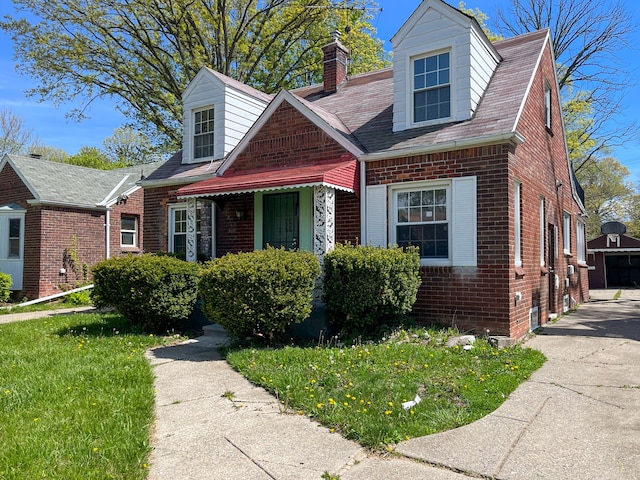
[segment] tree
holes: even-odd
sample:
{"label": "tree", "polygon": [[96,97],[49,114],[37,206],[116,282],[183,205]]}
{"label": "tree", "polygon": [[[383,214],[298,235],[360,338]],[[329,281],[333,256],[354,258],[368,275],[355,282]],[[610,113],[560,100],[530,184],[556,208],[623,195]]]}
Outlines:
{"label": "tree", "polygon": [[107,170],[126,167],[126,164],[118,162],[111,162],[104,152],[97,148],[97,147],[83,146],[76,155],[69,156],[64,163],[96,169]]}
{"label": "tree", "polygon": [[114,97],[123,113],[143,127],[150,127],[176,146],[180,143],[182,115],[180,97],[186,85],[203,65],[267,92],[299,86],[318,79],[322,68],[320,47],[328,42],[331,29],[350,30],[346,44],[352,51],[351,72],[356,73],[387,65],[382,42],[373,37],[374,30],[368,21],[370,0],[349,0],[341,3],[344,7],[336,8],[330,0],[13,0],[16,6],[39,19],[10,17],[0,23],[0,27],[12,36],[19,70],[31,73],[40,84],[28,93],[58,103],[80,99],[83,105],[71,113],[79,118],[83,117],[86,106],[97,97]]}
{"label": "tree", "polygon": [[[572,135],[576,141],[573,146],[579,147],[579,154],[571,150],[575,169],[579,170],[608,151],[610,147],[620,145],[635,130],[635,126],[616,120],[620,113],[620,102],[628,81],[628,75],[617,53],[629,46],[628,38],[633,28],[628,10],[621,2],[612,0],[512,0],[508,14],[499,9],[496,14],[499,32],[516,35],[549,27],[557,63],[556,73],[564,102],[564,110],[571,112],[574,116],[567,126],[568,135]],[[582,117],[574,115],[582,110]]]}
{"label": "tree", "polygon": [[611,157],[604,157],[598,162],[593,162],[584,167],[581,178],[581,184],[585,192],[585,207],[588,215],[587,224],[587,238],[594,238],[600,234],[600,228],[603,223],[610,221],[619,221],[624,222],[629,218],[630,206],[635,198],[633,185],[626,180],[630,174],[629,170],[616,159]]}
{"label": "tree", "polygon": [[30,145],[37,141],[37,137],[35,137],[31,129],[26,127],[23,120],[8,109],[2,109],[0,112],[0,160],[7,154],[26,154]]}
{"label": "tree", "polygon": [[60,148],[43,145],[38,142],[29,148],[29,153],[37,155],[41,159],[49,161],[64,163],[69,156],[66,151]]}
{"label": "tree", "polygon": [[151,162],[159,159],[161,156],[145,134],[125,125],[114,130],[113,136],[106,138],[103,142],[104,152],[110,161],[128,165],[137,165]]}

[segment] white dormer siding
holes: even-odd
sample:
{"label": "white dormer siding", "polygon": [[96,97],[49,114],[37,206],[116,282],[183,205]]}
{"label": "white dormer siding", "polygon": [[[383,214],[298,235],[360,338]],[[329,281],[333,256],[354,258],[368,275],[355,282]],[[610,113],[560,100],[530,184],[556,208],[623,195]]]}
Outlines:
{"label": "white dormer siding", "polygon": [[[224,81],[225,77],[203,67],[183,93],[183,158],[182,163],[196,163],[223,159],[237,144],[265,109],[267,104],[267,100],[258,98],[238,89],[233,86],[234,81],[230,79],[228,83]],[[196,113],[213,109],[213,155],[196,158],[194,142]]]}
{"label": "white dormer siding", "polygon": [[[498,54],[474,20],[440,0],[425,0],[416,10],[391,40],[393,46],[394,94],[393,131],[399,131],[422,126],[471,119],[500,60]],[[438,116],[417,122],[414,114],[415,60],[443,55],[449,59],[449,68],[447,72],[438,66],[442,78],[438,80],[441,97],[450,96],[450,109],[442,108]],[[441,114],[448,111],[448,116]]]}

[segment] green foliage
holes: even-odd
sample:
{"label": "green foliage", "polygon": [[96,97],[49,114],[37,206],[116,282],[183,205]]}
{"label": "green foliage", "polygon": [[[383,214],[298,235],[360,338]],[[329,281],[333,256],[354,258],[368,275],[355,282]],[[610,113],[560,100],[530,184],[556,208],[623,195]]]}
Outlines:
{"label": "green foliage", "polygon": [[114,96],[126,117],[137,120],[141,127],[153,126],[152,138],[161,137],[178,146],[181,140],[182,106],[180,100],[183,90],[203,65],[269,93],[310,83],[317,80],[323,67],[321,47],[329,42],[329,32],[335,28],[344,31],[350,26],[350,33],[344,44],[351,49],[350,73],[366,71],[387,64],[382,42],[374,38],[368,10],[361,8],[374,4],[369,0],[349,0],[340,5],[354,9],[331,8],[334,3],[328,0],[119,0],[107,2],[100,0],[49,0],[45,2],[14,0],[15,6],[24,12],[24,16],[0,20],[0,28],[13,38],[18,71],[29,73],[38,82],[31,94],[57,103],[73,101],[81,106],[72,113],[81,119],[89,102],[100,96]]}
{"label": "green foliage", "polygon": [[[277,396],[285,409],[303,413],[369,448],[389,450],[398,442],[459,427],[479,419],[497,409],[512,391],[544,363],[545,357],[538,351],[516,346],[505,349],[495,349],[482,340],[477,340],[471,350],[445,347],[447,333],[439,330],[398,331],[382,344],[357,344],[349,348],[315,348],[247,349],[232,351],[227,356],[227,361],[249,379]],[[405,410],[401,403],[413,400],[418,393],[422,402]]]}
{"label": "green foliage", "polygon": [[341,329],[349,334],[367,332],[382,326],[387,323],[396,323],[413,307],[421,280],[419,272],[420,262],[417,248],[402,249],[397,247],[387,249],[369,246],[354,246],[347,244],[337,246],[335,250],[326,255],[324,269],[324,296],[329,320],[336,328]]}
{"label": "green foliage", "polygon": [[159,159],[160,153],[145,134],[128,126],[115,129],[112,136],[106,138],[103,142],[103,146],[106,157],[114,164],[123,165],[138,165],[152,162],[153,161]]}
{"label": "green foliage", "polygon": [[182,328],[182,324],[190,315],[196,302],[199,265],[168,257],[159,257],[149,254],[139,256],[128,256],[109,259],[100,262],[93,267],[94,286],[91,297],[96,307],[112,306],[134,323],[154,331],[163,331]]}
{"label": "green foliage", "polygon": [[70,156],[65,159],[65,163],[66,163],[78,166],[103,170],[108,170],[126,167],[127,165],[121,162],[114,162],[110,161],[106,154],[96,147],[83,146],[77,154]]}
{"label": "green foliage", "polygon": [[145,351],[149,348],[174,342],[175,338],[166,338],[143,333],[119,314],[56,315],[46,318],[0,325],[0,440],[0,479],[42,479],[95,480],[114,479],[143,480],[147,478],[150,450],[151,426],[154,420],[154,378],[152,369],[145,357]]}
{"label": "green foliage", "polygon": [[91,294],[89,290],[81,290],[83,291],[74,292],[69,294],[64,297],[64,303],[68,305],[78,306],[91,305]]}
{"label": "green foliage", "polygon": [[12,283],[11,275],[1,272],[0,273],[0,302],[5,302],[9,299],[10,295],[10,287]]}
{"label": "green foliage", "polygon": [[458,5],[458,9],[464,13],[475,18],[478,23],[487,37],[491,42],[496,42],[505,38],[498,34],[491,31],[487,25],[487,22],[489,18],[488,15],[483,12],[478,8],[473,9],[471,8],[466,8],[466,5],[464,1],[459,1]]}
{"label": "green foliage", "polygon": [[603,223],[610,221],[620,221],[625,222],[629,213],[634,213],[629,208],[633,203],[635,197],[633,185],[628,182],[627,178],[630,174],[629,170],[616,159],[611,157],[606,157],[597,162],[591,162],[578,172],[577,176],[585,192],[585,206],[588,214],[587,223],[587,239],[595,238],[600,235],[600,228]]}
{"label": "green foliage", "polygon": [[311,312],[312,291],[321,270],[317,259],[312,253],[269,248],[265,250],[246,253],[229,254],[208,263],[203,271],[199,286],[203,312],[211,322],[218,323],[231,335],[240,338],[251,336],[261,336],[271,339],[280,339],[290,325],[303,321]]}

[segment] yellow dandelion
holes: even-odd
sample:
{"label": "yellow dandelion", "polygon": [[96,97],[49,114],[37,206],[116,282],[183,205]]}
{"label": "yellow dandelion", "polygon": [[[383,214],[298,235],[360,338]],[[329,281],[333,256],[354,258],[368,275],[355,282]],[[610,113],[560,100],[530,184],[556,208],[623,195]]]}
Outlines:
{"label": "yellow dandelion", "polygon": [[393,407],[393,402],[391,401],[389,401],[388,404],[390,407]]}
{"label": "yellow dandelion", "polygon": [[336,405],[336,403],[334,399],[333,398],[329,398],[328,403],[331,405]]}
{"label": "yellow dandelion", "polygon": [[97,446],[96,448],[95,446],[93,449],[93,452],[97,452],[98,450]]}
{"label": "yellow dandelion", "polygon": [[391,410],[387,410],[383,413],[386,415],[390,415],[392,412]]}

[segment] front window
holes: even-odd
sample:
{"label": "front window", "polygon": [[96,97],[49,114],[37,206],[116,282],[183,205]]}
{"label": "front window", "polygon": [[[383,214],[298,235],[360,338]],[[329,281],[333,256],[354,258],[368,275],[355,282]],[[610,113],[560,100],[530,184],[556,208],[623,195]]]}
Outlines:
{"label": "front window", "polygon": [[21,230],[21,219],[15,218],[9,220],[8,257],[9,258],[20,258]]}
{"label": "front window", "polygon": [[417,123],[451,117],[450,56],[450,52],[438,54],[413,60],[413,122]]}
{"label": "front window", "polygon": [[[169,223],[170,227],[169,238],[169,251],[178,254],[186,254],[187,236],[187,208],[186,203],[170,207]],[[196,241],[198,246],[201,245],[201,204],[198,202],[196,209],[196,232],[197,236]]]}
{"label": "front window", "polygon": [[270,246],[277,248],[283,247],[286,249],[298,249],[300,244],[299,239],[299,192],[290,192],[288,193],[269,194],[263,196],[263,248]]}
{"label": "front window", "polygon": [[214,154],[214,108],[210,108],[204,110],[196,111],[194,115],[194,159],[212,157]]}
{"label": "front window", "polygon": [[138,246],[138,220],[136,216],[122,215],[121,218],[121,246],[134,247]]}
{"label": "front window", "polygon": [[435,188],[424,188],[417,190],[404,190],[395,192],[395,206],[396,242],[400,247],[417,246],[420,252],[420,257],[426,259],[449,259],[449,215],[448,190],[445,186]]}

